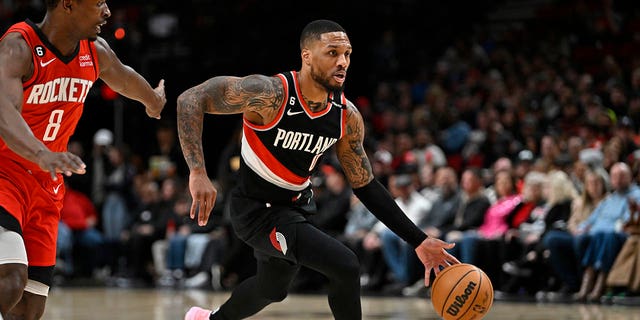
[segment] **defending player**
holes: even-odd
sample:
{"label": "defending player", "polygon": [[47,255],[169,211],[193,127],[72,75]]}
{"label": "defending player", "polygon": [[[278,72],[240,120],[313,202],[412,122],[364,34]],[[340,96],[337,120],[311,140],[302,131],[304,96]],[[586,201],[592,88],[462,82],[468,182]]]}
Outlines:
{"label": "defending player", "polygon": [[64,191],[63,175],[84,174],[85,165],[80,158],[66,151],[67,144],[81,116],[87,94],[98,77],[120,94],[143,103],[149,116],[158,119],[166,101],[163,81],[153,90],[145,79],[131,68],[122,64],[106,42],[97,36],[111,14],[105,0],[46,0],[47,12],[42,22],[36,24],[29,20],[11,26],[0,40],[0,149],[0,314],[7,318],[38,319],[43,314],[56,257],[57,228]]}

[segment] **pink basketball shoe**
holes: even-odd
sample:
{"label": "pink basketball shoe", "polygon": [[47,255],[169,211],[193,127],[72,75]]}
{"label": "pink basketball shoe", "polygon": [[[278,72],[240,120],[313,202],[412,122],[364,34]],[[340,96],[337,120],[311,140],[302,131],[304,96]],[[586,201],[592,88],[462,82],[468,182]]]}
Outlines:
{"label": "pink basketball shoe", "polygon": [[193,306],[195,307],[191,307],[185,315],[184,320],[209,320],[212,312],[213,311],[209,310]]}

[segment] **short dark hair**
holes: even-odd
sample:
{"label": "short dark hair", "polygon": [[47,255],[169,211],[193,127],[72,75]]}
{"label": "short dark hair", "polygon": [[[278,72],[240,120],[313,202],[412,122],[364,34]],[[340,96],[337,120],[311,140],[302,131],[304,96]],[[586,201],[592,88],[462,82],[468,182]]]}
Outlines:
{"label": "short dark hair", "polygon": [[316,20],[308,23],[302,31],[300,39],[300,49],[304,48],[309,40],[319,40],[321,35],[325,33],[334,32],[346,32],[344,28],[334,21],[321,19],[322,20]]}

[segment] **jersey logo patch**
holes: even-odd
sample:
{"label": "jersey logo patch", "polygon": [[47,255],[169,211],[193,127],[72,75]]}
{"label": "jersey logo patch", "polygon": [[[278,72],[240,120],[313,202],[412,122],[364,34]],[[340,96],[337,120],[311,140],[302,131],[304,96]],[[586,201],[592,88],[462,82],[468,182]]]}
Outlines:
{"label": "jersey logo patch", "polygon": [[46,61],[48,62],[43,62],[41,59],[40,63],[41,67],[45,67],[57,59],[55,58],[51,58],[53,59]]}
{"label": "jersey logo patch", "polygon": [[60,186],[61,187],[63,183],[60,183],[59,185],[53,188],[54,194],[58,194],[59,190]]}
{"label": "jersey logo patch", "polygon": [[288,111],[287,109],[287,114],[288,116],[292,116],[303,113],[305,111],[292,112],[292,111],[290,108]]}
{"label": "jersey logo patch", "polygon": [[288,249],[286,240],[285,236],[281,233],[276,231],[276,228],[274,227],[271,232],[269,237],[272,245],[273,245],[275,249],[281,252],[282,252],[285,256]]}

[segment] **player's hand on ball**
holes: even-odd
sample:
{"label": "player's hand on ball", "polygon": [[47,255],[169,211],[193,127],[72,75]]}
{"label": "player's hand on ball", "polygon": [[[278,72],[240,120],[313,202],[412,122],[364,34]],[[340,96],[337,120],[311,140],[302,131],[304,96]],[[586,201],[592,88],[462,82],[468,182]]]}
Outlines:
{"label": "player's hand on ball", "polygon": [[446,250],[453,248],[456,245],[452,243],[448,243],[436,238],[429,237],[423,241],[415,250],[418,257],[425,267],[425,286],[429,286],[430,282],[430,274],[432,269],[436,275],[440,272],[440,270],[450,265],[460,263],[460,261],[448,252]]}

